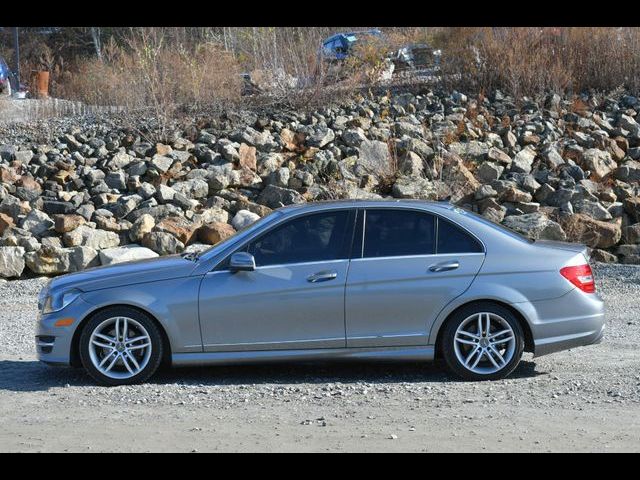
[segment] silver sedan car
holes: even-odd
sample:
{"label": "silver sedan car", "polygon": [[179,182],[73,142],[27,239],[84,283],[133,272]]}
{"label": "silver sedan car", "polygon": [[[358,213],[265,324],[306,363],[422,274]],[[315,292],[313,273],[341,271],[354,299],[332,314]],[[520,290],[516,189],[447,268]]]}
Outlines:
{"label": "silver sedan car", "polygon": [[186,254],[96,268],[55,278],[41,291],[36,339],[38,359],[48,363],[81,366],[97,381],[108,386],[146,381],[163,364],[184,366],[276,361],[305,361],[338,359],[427,361],[442,358],[452,373],[467,380],[501,379],[513,372],[525,350],[537,356],[601,341],[604,329],[604,310],[583,245],[529,240],[479,216],[446,203],[415,201],[341,201],[290,206],[278,210],[200,255]]}

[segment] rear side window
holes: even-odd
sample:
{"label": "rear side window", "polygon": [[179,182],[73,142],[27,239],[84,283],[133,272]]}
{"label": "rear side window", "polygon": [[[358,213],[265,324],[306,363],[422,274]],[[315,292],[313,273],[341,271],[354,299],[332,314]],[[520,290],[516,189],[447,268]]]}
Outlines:
{"label": "rear side window", "polygon": [[409,210],[375,209],[366,210],[363,256],[365,258],[395,256],[426,255],[435,253],[435,217],[427,213]]}
{"label": "rear side window", "polygon": [[351,238],[348,234],[349,228],[349,211],[345,210],[307,215],[293,219],[277,227],[250,243],[246,250],[253,255],[257,266],[263,266],[334,260],[348,257],[348,248]]}
{"label": "rear side window", "polygon": [[482,245],[474,238],[461,228],[446,220],[439,218],[438,233],[437,254],[472,253],[479,253],[483,252]]}

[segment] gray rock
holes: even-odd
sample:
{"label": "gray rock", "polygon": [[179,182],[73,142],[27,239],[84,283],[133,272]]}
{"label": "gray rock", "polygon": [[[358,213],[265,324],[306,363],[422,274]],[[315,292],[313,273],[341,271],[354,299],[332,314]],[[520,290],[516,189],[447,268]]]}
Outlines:
{"label": "gray rock", "polygon": [[247,210],[239,210],[233,218],[231,223],[234,228],[239,231],[250,225],[256,221],[260,219],[260,216],[254,213]]}
{"label": "gray rock", "polygon": [[35,236],[39,236],[51,229],[54,225],[54,221],[45,213],[39,210],[34,209],[28,214],[20,224],[21,228],[25,229]]}
{"label": "gray rock", "polygon": [[185,247],[184,244],[171,234],[166,232],[153,232],[146,234],[143,238],[142,245],[161,255],[175,254],[183,251]]}
{"label": "gray rock", "polygon": [[173,159],[168,157],[156,154],[151,160],[150,163],[155,169],[162,173],[167,172],[172,165],[174,161]]}
{"label": "gray rock", "polygon": [[364,132],[361,128],[356,128],[354,129],[349,129],[344,131],[341,137],[344,144],[350,147],[358,147],[364,142],[368,140]]}
{"label": "gray rock", "polygon": [[582,160],[586,168],[592,172],[596,177],[598,179],[602,179],[617,167],[616,162],[611,157],[609,152],[600,150],[595,148],[591,148],[584,151],[582,155]]}
{"label": "gray rock", "polygon": [[301,194],[296,191],[291,189],[278,187],[273,185],[268,185],[260,194],[257,198],[257,203],[268,206],[268,207],[273,209],[292,204],[304,203],[305,201]]}
{"label": "gray rock", "polygon": [[108,265],[132,261],[154,258],[159,256],[157,253],[147,248],[134,244],[130,244],[125,246],[101,250],[99,253],[100,261],[102,265]]}
{"label": "gray rock", "polygon": [[559,224],[549,219],[543,214],[538,212],[524,215],[513,215],[505,217],[502,223],[506,226],[532,239],[543,239],[565,241],[567,236]]}
{"label": "gray rock", "polygon": [[364,168],[369,173],[377,175],[388,175],[392,173],[391,168],[391,159],[388,146],[384,141],[369,141],[362,142],[358,150],[360,152],[356,163]]}
{"label": "gray rock", "polygon": [[421,178],[403,177],[399,177],[396,181],[392,189],[392,193],[395,198],[420,199],[431,200],[442,200],[447,198],[451,195],[451,191],[445,183],[437,180],[433,181]]}
{"label": "gray rock", "polygon": [[535,150],[529,147],[525,147],[515,155],[510,170],[517,173],[527,173],[527,174],[531,172],[532,165],[536,155]]}
{"label": "gray rock", "polygon": [[2,246],[0,249],[0,277],[5,278],[15,278],[20,277],[25,267],[25,262],[23,257],[25,253],[25,248],[18,246]]}
{"label": "gray rock", "polygon": [[155,220],[150,214],[144,214],[137,218],[132,225],[129,231],[129,238],[134,242],[140,242],[146,234],[151,232],[155,226]]}
{"label": "gray rock", "polygon": [[490,183],[491,181],[499,179],[502,174],[504,167],[496,163],[488,162],[484,162],[476,169],[475,174],[476,178],[481,181],[485,183]]}
{"label": "gray rock", "polygon": [[97,250],[115,247],[120,244],[120,238],[118,234],[114,232],[91,228],[89,225],[82,225],[72,231],[65,233],[63,236],[63,241],[66,247],[84,246],[89,247]]}
{"label": "gray rock", "polygon": [[196,199],[201,198],[206,198],[209,191],[209,187],[208,182],[200,178],[195,178],[193,179],[175,183],[171,186],[175,191],[180,193],[188,198],[192,198]]}
{"label": "gray rock", "polygon": [[136,159],[124,152],[117,152],[108,163],[108,166],[117,169],[121,169],[126,167]]}

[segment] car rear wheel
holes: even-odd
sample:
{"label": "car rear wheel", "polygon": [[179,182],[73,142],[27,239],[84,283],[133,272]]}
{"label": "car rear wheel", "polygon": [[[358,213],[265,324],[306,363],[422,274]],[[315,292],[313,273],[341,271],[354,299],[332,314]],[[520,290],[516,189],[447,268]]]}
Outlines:
{"label": "car rear wheel", "polygon": [[510,311],[502,306],[490,303],[484,303],[467,306],[463,308],[454,314],[445,325],[442,340],[442,350],[445,361],[450,371],[456,375],[466,380],[495,380],[505,378],[516,368],[521,359],[524,348],[524,335],[518,321]]}
{"label": "car rear wheel", "polygon": [[162,360],[162,339],[159,331],[153,320],[140,311],[125,307],[114,307],[102,311],[92,317],[84,327],[80,339],[80,357],[84,367],[91,377],[101,384],[112,386],[144,382],[156,372]]}

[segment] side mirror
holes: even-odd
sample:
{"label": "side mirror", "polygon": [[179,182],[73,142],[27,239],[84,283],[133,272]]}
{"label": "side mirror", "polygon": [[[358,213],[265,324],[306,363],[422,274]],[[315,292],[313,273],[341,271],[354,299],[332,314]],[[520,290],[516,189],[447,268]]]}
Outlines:
{"label": "side mirror", "polygon": [[246,271],[254,271],[256,267],[254,258],[251,254],[244,252],[236,252],[231,256],[229,265],[229,269],[231,272]]}

